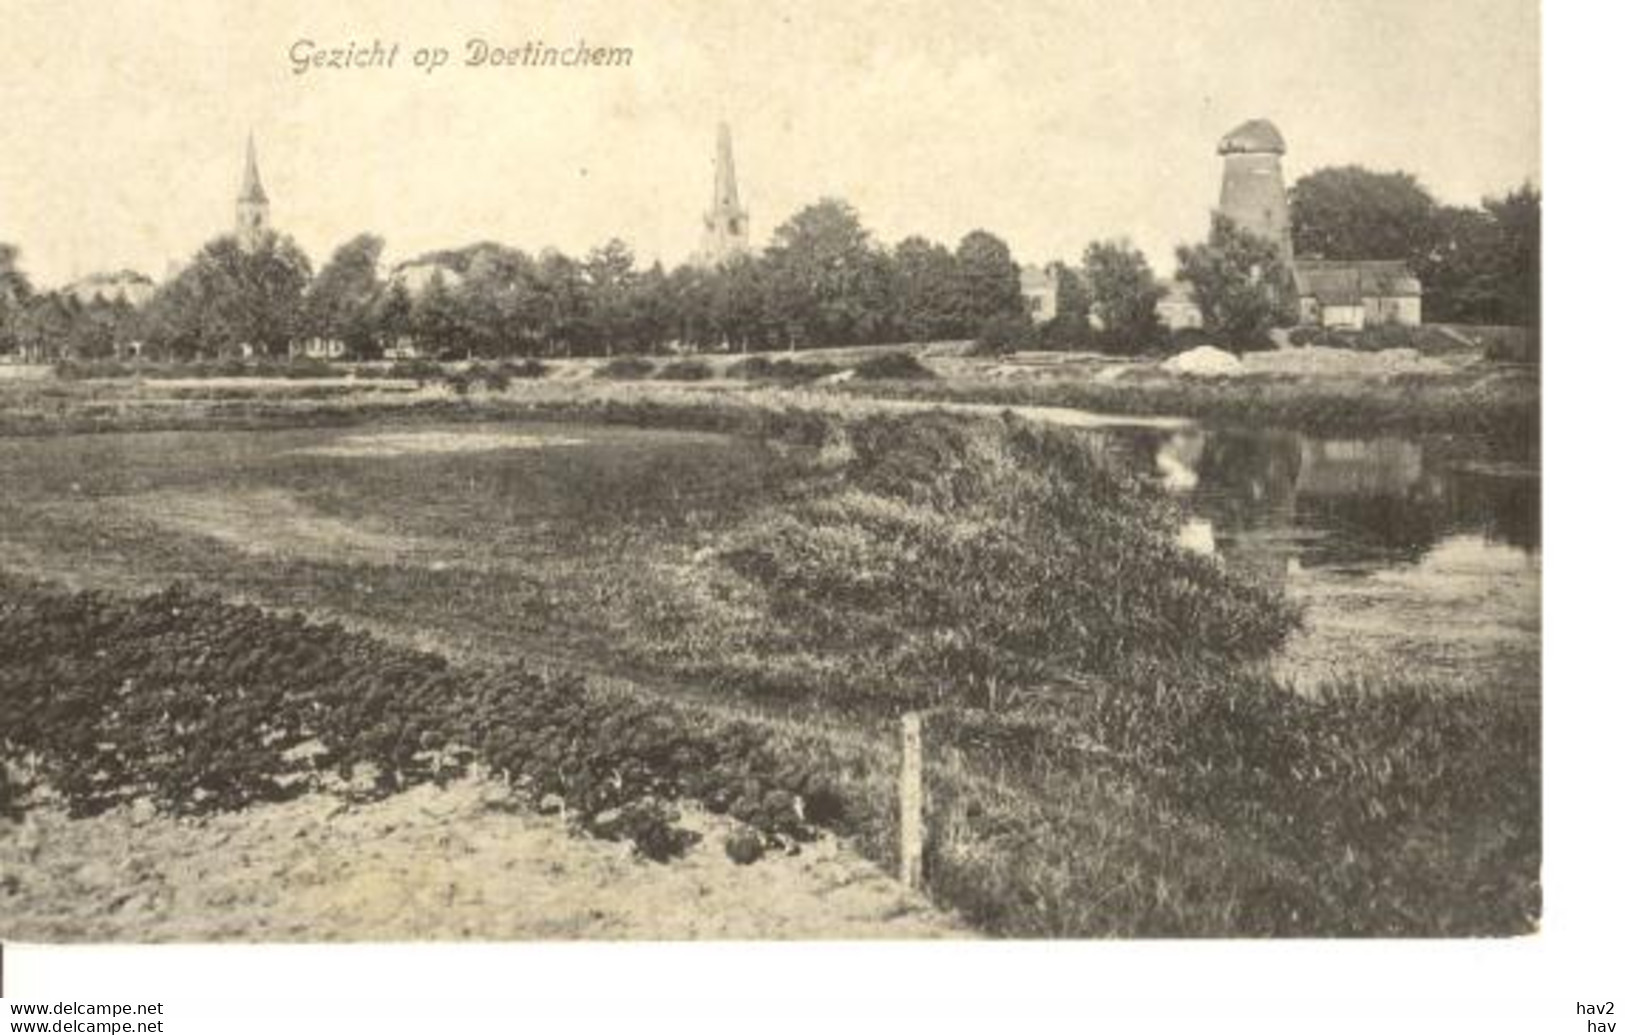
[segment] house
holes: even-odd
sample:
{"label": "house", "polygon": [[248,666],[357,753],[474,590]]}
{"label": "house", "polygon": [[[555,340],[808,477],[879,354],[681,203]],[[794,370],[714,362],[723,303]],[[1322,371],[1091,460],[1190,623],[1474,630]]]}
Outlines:
{"label": "house", "polygon": [[290,356],[324,360],[337,360],[345,357],[348,351],[346,343],[340,339],[315,337],[295,342],[290,346]]}
{"label": "house", "polygon": [[1156,313],[1162,323],[1172,331],[1203,327],[1202,313],[1190,285],[1184,281],[1176,279],[1158,283],[1164,292],[1156,305]]}
{"label": "house", "polygon": [[427,258],[409,261],[396,266],[390,275],[390,283],[400,283],[413,301],[421,296],[436,278],[448,289],[454,289],[461,285],[464,277],[458,270],[442,261]]}
{"label": "house", "polygon": [[1023,266],[1020,271],[1020,291],[1034,324],[1047,323],[1055,318],[1058,312],[1059,292],[1059,275],[1055,264],[1042,267],[1031,265]]}
{"label": "house", "polygon": [[1330,260],[1305,258],[1294,263],[1294,285],[1299,301],[1299,322],[1304,325],[1357,330],[1370,326],[1388,324],[1418,326],[1421,322],[1421,284],[1403,260]]}
{"label": "house", "polygon": [[130,270],[121,270],[116,272],[92,274],[64,287],[62,292],[86,306],[94,302],[114,303],[122,301],[139,308],[151,299],[157,290],[150,277]]}

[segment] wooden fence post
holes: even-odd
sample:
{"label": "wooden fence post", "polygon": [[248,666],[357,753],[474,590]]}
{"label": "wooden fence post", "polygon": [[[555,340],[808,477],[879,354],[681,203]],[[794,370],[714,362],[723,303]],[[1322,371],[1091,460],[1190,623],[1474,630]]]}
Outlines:
{"label": "wooden fence post", "polygon": [[909,889],[917,889],[922,885],[924,832],[923,757],[921,719],[919,713],[911,712],[902,716],[902,755],[899,792],[900,810],[900,880]]}

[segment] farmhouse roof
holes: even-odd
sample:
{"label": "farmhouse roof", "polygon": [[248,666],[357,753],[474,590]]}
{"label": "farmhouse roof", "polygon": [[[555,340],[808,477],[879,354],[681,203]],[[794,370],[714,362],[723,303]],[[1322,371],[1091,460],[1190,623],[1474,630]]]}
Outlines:
{"label": "farmhouse roof", "polygon": [[1252,119],[1238,126],[1221,138],[1218,147],[1218,154],[1225,155],[1236,153],[1266,153],[1283,154],[1287,151],[1284,139],[1275,125],[1267,119]]}
{"label": "farmhouse roof", "polygon": [[1298,293],[1303,296],[1314,296],[1323,305],[1354,305],[1369,297],[1414,297],[1422,294],[1419,281],[1402,260],[1300,260],[1295,264],[1294,273]]}

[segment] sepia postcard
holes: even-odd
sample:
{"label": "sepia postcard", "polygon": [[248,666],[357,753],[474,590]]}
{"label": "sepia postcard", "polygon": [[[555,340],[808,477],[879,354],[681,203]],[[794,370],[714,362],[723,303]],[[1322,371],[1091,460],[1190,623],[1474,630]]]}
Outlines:
{"label": "sepia postcard", "polygon": [[1526,939],[1542,929],[1541,29],[1534,0],[769,3],[51,3],[0,3],[0,942],[26,944],[1045,939]]}

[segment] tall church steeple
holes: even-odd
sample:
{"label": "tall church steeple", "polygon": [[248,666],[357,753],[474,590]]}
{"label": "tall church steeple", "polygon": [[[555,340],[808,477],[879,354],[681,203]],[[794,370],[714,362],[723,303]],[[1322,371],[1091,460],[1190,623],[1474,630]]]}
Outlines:
{"label": "tall church steeple", "polygon": [[739,199],[728,124],[722,123],[718,126],[712,203],[704,218],[704,236],[699,258],[706,265],[719,265],[733,255],[745,252],[748,248],[748,232],[749,216]]}
{"label": "tall church steeple", "polygon": [[242,184],[236,202],[236,235],[239,246],[246,251],[256,250],[269,237],[269,201],[260,179],[253,136],[250,134],[247,144],[246,161]]}

